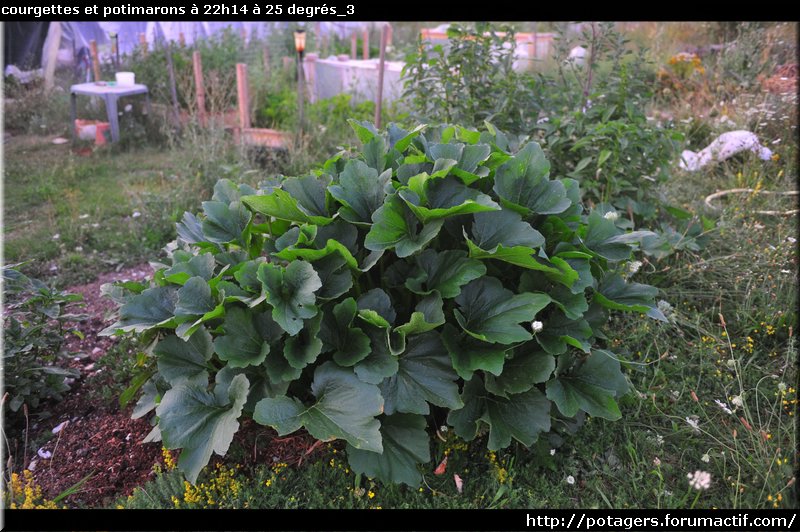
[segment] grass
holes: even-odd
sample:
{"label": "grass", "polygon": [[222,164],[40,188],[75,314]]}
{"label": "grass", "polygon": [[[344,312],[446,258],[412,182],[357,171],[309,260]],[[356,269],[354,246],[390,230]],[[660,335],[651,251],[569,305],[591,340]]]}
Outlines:
{"label": "grass", "polygon": [[120,266],[135,264],[154,258],[162,246],[174,237],[174,223],[185,210],[198,210],[202,200],[209,196],[224,161],[218,161],[218,173],[209,177],[193,158],[192,147],[168,151],[161,147],[147,147],[132,152],[108,147],[85,157],[73,154],[66,145],[54,145],[46,137],[20,136],[11,139],[5,146],[4,253],[6,263],[26,262],[23,270],[35,276],[55,279],[63,286],[91,280],[99,273]]}

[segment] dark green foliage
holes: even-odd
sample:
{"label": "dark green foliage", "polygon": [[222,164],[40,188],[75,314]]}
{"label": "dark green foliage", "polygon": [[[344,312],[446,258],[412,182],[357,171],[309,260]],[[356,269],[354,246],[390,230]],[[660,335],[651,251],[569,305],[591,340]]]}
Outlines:
{"label": "dark green foliage", "polygon": [[145,331],[162,335],[153,352],[159,371],[137,408],[141,412],[156,406],[160,433],[167,448],[183,448],[179,466],[193,483],[213,452],[225,454],[243,412],[282,435],[304,428],[318,440],[345,439],[353,470],[388,482],[418,484],[416,464],[429,461],[427,425],[433,406],[450,411],[448,421],[459,435],[469,440],[488,431],[491,450],[508,447],[514,439],[528,447],[551,428],[551,416],[583,416],[583,412],[613,420],[621,416],[616,400],[628,389],[617,358],[606,348],[601,330],[609,309],[633,311],[663,320],[654,303],[655,288],[625,281],[636,244],[653,233],[627,230],[596,211],[584,212],[575,180],[550,178],[548,162],[535,142],[512,151],[499,148],[501,134],[448,126],[403,130],[392,124],[381,134],[370,123],[350,122],[365,147],[349,160],[339,153],[310,174],[262,184],[258,190],[222,179],[198,216],[187,214],[178,225],[179,240],[170,249],[172,265],[159,268],[148,287],[118,286],[119,319],[105,334]]}
{"label": "dark green foliage", "polygon": [[3,267],[3,280],[5,297],[3,323],[3,371],[5,391],[9,398],[2,403],[6,414],[17,414],[25,404],[36,413],[43,401],[63,399],[62,394],[70,389],[69,380],[76,378],[79,374],[76,370],[64,368],[56,363],[65,355],[62,348],[68,329],[67,323],[82,318],[78,315],[64,313],[67,304],[83,300],[81,296],[55,290],[41,281],[27,277],[12,267]]}

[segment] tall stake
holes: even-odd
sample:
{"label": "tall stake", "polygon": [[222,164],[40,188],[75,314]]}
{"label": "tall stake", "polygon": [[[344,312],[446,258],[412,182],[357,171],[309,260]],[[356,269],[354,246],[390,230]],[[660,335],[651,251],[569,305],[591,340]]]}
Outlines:
{"label": "tall stake", "polygon": [[90,40],[90,52],[92,59],[93,66],[93,70],[95,82],[101,81],[100,65],[99,60],[98,53],[97,44],[95,40]]}
{"label": "tall stake", "polygon": [[302,135],[304,128],[304,107],[305,85],[305,78],[303,64],[303,50],[298,53],[298,106],[299,120],[299,135]]}
{"label": "tall stake", "polygon": [[247,65],[243,63],[238,63],[236,66],[238,102],[239,106],[239,121],[241,129],[250,129],[249,103],[248,76]]}
{"label": "tall stake", "polygon": [[205,104],[205,95],[204,82],[200,52],[195,50],[193,53],[193,65],[196,93],[197,110],[199,120],[202,127],[207,127],[207,118]]}
{"label": "tall stake", "polygon": [[181,127],[180,120],[180,115],[174,69],[172,57],[172,44],[170,41],[165,49],[170,91],[172,100],[174,117],[176,128],[180,131]]}
{"label": "tall stake", "polygon": [[351,35],[351,59],[354,60],[357,58],[357,35],[354,31]]}
{"label": "tall stake", "polygon": [[365,28],[362,35],[363,42],[362,43],[362,56],[363,60],[369,60],[369,31]]}
{"label": "tall stake", "polygon": [[378,70],[378,79],[377,98],[375,114],[375,122],[376,128],[380,129],[381,123],[384,77],[385,61],[385,51],[387,44],[390,27],[388,23],[382,26]]}

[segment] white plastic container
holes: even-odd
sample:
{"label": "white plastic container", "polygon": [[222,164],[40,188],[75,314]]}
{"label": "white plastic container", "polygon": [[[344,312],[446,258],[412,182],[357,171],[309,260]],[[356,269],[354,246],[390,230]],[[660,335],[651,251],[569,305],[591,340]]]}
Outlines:
{"label": "white plastic container", "polygon": [[131,86],[135,84],[135,74],[132,72],[116,72],[116,82],[118,86]]}

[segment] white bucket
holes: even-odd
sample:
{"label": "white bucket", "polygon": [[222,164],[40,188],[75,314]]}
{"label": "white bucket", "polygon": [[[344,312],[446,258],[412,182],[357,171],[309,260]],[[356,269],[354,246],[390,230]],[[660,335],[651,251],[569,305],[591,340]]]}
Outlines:
{"label": "white bucket", "polygon": [[116,81],[117,85],[122,86],[131,86],[135,84],[135,74],[132,72],[116,72]]}

